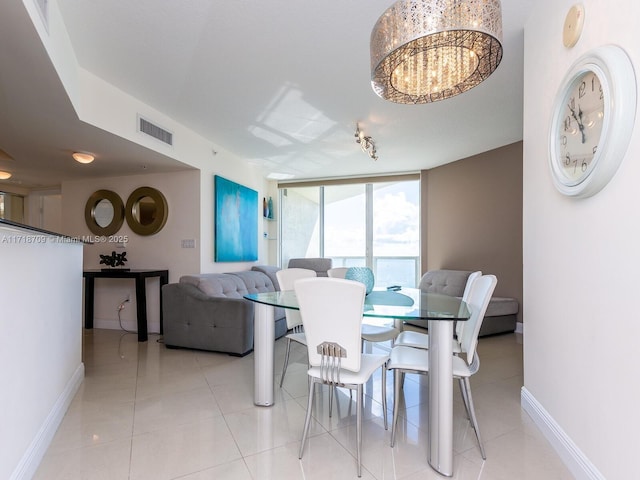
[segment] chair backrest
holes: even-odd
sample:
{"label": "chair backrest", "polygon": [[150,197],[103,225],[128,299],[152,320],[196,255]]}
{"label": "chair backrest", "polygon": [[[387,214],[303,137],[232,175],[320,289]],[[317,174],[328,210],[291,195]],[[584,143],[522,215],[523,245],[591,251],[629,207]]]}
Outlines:
{"label": "chair backrest", "polygon": [[[475,271],[470,274],[467,280],[463,294],[462,299],[464,302],[468,302],[475,280],[482,275],[482,271]],[[468,322],[456,322],[456,336],[459,340],[461,338],[463,330]]]}
{"label": "chair backrest", "polygon": [[[294,290],[294,284],[297,279],[316,277],[316,272],[313,270],[298,268],[289,268],[287,269],[282,269],[276,272],[276,276],[279,284],[282,291],[289,290]],[[301,316],[299,311],[288,308],[285,309],[285,316],[288,330],[302,324]]]}
{"label": "chair backrest", "polygon": [[335,278],[345,278],[346,273],[349,268],[350,267],[335,267],[333,268],[332,268],[327,271],[328,277]]}
{"label": "chair backrest", "polygon": [[465,288],[468,277],[472,272],[468,271],[450,270],[430,270],[425,273],[420,280],[418,288],[423,291],[442,294],[457,297],[462,296]]}
{"label": "chair backrest", "polygon": [[361,326],[365,295],[365,287],[361,282],[335,278],[309,278],[296,281],[295,290],[303,320],[308,349],[309,364],[313,366],[321,366],[321,356],[317,351],[317,347],[325,342],[335,342],[348,352],[346,357],[341,359],[341,368],[353,371],[359,371],[361,362]]}
{"label": "chair backrest", "polygon": [[475,280],[467,302],[471,310],[471,316],[463,330],[461,340],[460,338],[461,350],[465,353],[467,362],[470,366],[474,358],[478,335],[490,300],[497,283],[497,278],[493,275],[483,275]]}
{"label": "chair backrest", "polygon": [[287,268],[301,268],[313,270],[316,272],[316,276],[320,277],[322,276],[326,277],[328,269],[332,267],[332,258],[292,258],[288,261]]}

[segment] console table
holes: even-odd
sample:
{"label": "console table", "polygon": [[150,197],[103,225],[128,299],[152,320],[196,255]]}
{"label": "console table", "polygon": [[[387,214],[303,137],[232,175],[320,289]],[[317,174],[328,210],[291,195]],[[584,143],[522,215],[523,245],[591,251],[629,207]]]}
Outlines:
{"label": "console table", "polygon": [[125,270],[114,268],[115,269],[95,270],[87,270],[82,272],[85,279],[85,328],[89,329],[93,328],[94,306],[94,282],[96,278],[128,278],[135,279],[135,291],[137,310],[137,319],[138,341],[141,342],[147,341],[148,337],[146,300],[146,278],[159,277],[160,301],[160,333],[163,334],[162,295],[162,286],[168,283],[168,270]]}

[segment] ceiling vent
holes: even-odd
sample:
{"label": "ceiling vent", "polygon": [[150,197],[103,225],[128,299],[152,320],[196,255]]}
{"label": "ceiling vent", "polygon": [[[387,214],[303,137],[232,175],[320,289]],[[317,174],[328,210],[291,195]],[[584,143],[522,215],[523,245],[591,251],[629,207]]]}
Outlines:
{"label": "ceiling vent", "polygon": [[141,116],[138,116],[138,131],[146,134],[156,139],[161,141],[166,144],[172,146],[173,144],[173,134],[165,129],[153,123],[146,119]]}

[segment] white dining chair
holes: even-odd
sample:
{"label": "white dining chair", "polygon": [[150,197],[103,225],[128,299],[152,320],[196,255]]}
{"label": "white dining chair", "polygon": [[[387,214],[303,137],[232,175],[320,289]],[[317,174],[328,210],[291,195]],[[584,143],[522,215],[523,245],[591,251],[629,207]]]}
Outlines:
{"label": "white dining chair", "polygon": [[295,290],[301,313],[307,341],[310,368],[308,372],[310,380],[308,403],[303,433],[298,457],[302,458],[310,423],[314,400],[314,392],[316,384],[326,384],[332,387],[341,387],[356,391],[356,411],[357,475],[361,477],[363,394],[363,386],[378,368],[382,369],[381,389],[382,395],[382,407],[385,429],[387,429],[386,400],[386,365],[388,355],[362,353],[360,329],[365,297],[365,286],[359,282],[335,278],[308,278],[295,281]]}
{"label": "white dining chair", "polygon": [[387,341],[391,341],[391,345],[393,346],[397,337],[402,333],[403,323],[400,319],[385,319],[385,321],[378,324],[374,324],[375,319],[364,319],[362,325],[361,332],[361,336],[363,344],[362,346],[364,349],[364,340],[373,343],[378,343]]}
{"label": "white dining chair", "polygon": [[[377,343],[389,341],[393,343],[402,330],[403,322],[396,319],[391,319],[383,321],[370,320],[364,319],[362,326],[361,334],[362,340],[362,347],[364,350],[364,342],[367,341],[373,343]],[[345,278],[360,281],[365,285],[369,292],[373,289],[374,279],[373,273],[369,267],[357,267],[353,268],[347,267],[335,267],[333,272],[328,272],[330,277],[339,278]],[[353,277],[348,276],[350,273],[354,273]]]}
{"label": "white dining chair", "polygon": [[[286,350],[280,382],[280,387],[282,387],[289,361],[291,345],[292,340],[293,341],[305,346],[307,345],[300,312],[296,310],[287,308],[285,311],[285,316],[288,330],[292,331],[286,335],[287,341]],[[297,279],[316,277],[316,272],[312,270],[299,268],[289,268],[276,271],[276,275],[281,291],[290,290],[294,290],[294,283]]]}
{"label": "white dining chair", "polygon": [[[495,275],[485,275],[476,279],[468,300],[471,311],[471,315],[462,334],[461,341],[462,355],[453,355],[453,377],[459,379],[460,388],[464,405],[468,416],[476,435],[482,457],[486,460],[486,456],[475,413],[469,378],[478,371],[480,361],[476,350],[479,331],[489,302],[497,283]],[[399,407],[399,397],[405,373],[429,373],[429,351],[425,349],[402,346],[396,346],[392,349],[387,369],[394,371],[394,401],[391,440],[391,446],[394,447]]]}
{"label": "white dining chair", "polygon": [[[410,330],[406,330],[401,332],[394,341],[394,346],[406,346],[416,348],[429,349],[429,334]],[[452,340],[453,353],[459,353],[462,351],[460,341],[464,328],[468,322],[462,321],[456,322],[455,332],[455,336]],[[475,281],[482,275],[482,271],[476,271],[471,273],[468,277],[463,294],[462,299],[465,303],[468,301]]]}
{"label": "white dining chair", "polygon": [[335,267],[328,270],[327,269],[327,273],[328,277],[335,278],[345,278],[346,273],[349,268],[350,267]]}

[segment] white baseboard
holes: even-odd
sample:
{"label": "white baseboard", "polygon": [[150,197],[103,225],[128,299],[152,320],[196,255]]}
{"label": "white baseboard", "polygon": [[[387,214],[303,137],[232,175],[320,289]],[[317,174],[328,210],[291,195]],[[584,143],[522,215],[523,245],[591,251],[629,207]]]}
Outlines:
{"label": "white baseboard", "polygon": [[521,403],[522,407],[530,416],[536,425],[542,432],[568,468],[577,480],[605,480],[605,478],[550,415],[544,408],[526,388],[522,386],[521,393]]}
{"label": "white baseboard", "polygon": [[524,326],[522,322],[517,322],[516,327],[515,333],[522,334],[524,334]]}
{"label": "white baseboard", "polygon": [[22,457],[12,474],[9,480],[27,480],[32,478],[37,470],[52,440],[84,378],[84,364],[81,363],[72,376],[36,435]]}

